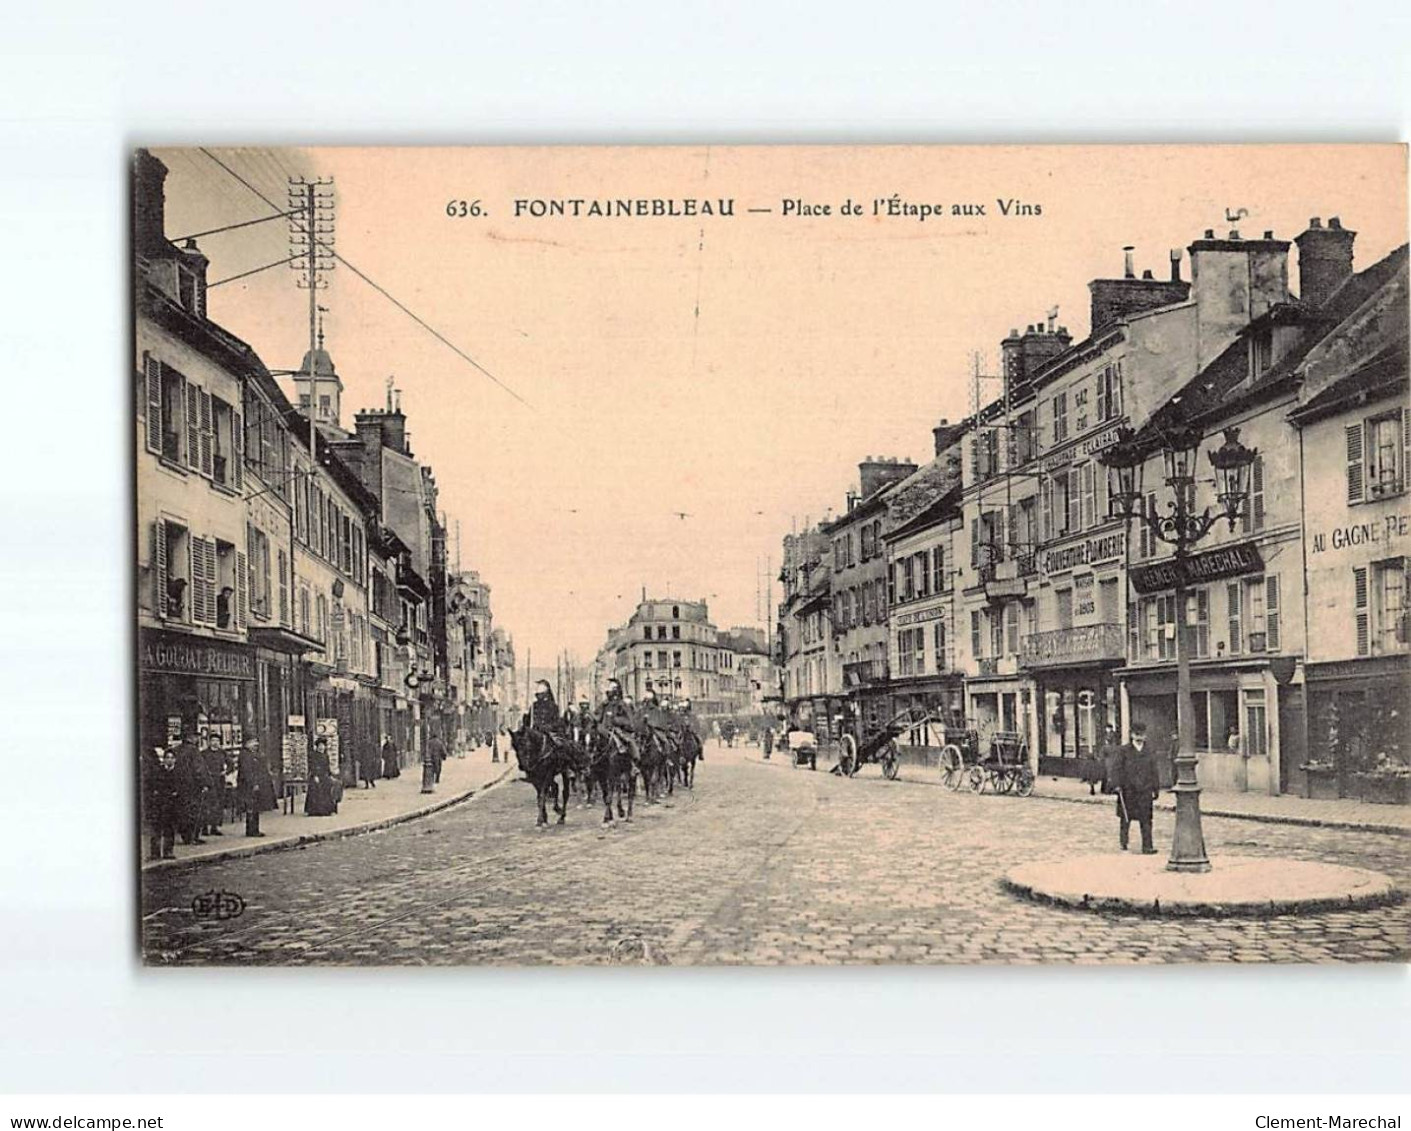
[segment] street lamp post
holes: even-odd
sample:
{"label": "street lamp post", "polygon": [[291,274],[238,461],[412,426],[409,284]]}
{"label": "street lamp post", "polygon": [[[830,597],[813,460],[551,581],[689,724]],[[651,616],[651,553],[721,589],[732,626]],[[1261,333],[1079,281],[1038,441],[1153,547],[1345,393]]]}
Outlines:
{"label": "street lamp post", "polygon": [[1202,435],[1198,428],[1183,426],[1164,433],[1161,450],[1165,466],[1165,481],[1174,493],[1164,514],[1145,506],[1141,472],[1149,449],[1138,444],[1131,429],[1121,428],[1118,441],[1099,458],[1109,472],[1110,512],[1129,521],[1138,517],[1155,538],[1173,547],[1175,570],[1175,619],[1177,674],[1177,752],[1175,759],[1176,826],[1167,870],[1201,873],[1211,870],[1203,839],[1193,734],[1189,642],[1187,637],[1188,563],[1192,550],[1223,517],[1233,532],[1247,501],[1250,469],[1258,453],[1239,443],[1237,428],[1224,429],[1224,443],[1208,454],[1215,471],[1219,510],[1195,511],[1195,472]]}

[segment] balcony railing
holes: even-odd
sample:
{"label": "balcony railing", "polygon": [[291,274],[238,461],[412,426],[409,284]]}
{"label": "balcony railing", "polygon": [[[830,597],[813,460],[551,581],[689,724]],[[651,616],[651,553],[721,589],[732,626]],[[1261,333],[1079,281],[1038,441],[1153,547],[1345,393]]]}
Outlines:
{"label": "balcony railing", "polygon": [[863,687],[885,682],[888,678],[888,662],[882,658],[844,663],[843,668],[844,688]]}
{"label": "balcony railing", "polygon": [[1069,665],[1079,663],[1122,661],[1125,657],[1125,642],[1123,628],[1117,623],[1101,623],[1092,625],[1057,629],[1025,636],[1021,643],[1020,665],[1026,668],[1037,668]]}

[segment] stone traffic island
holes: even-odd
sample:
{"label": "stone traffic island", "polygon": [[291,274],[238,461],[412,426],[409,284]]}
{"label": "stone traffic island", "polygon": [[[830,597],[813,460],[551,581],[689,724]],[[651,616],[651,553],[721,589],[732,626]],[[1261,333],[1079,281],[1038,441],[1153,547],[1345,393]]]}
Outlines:
{"label": "stone traffic island", "polygon": [[1380,906],[1398,902],[1404,895],[1387,876],[1362,869],[1300,860],[1228,856],[1212,857],[1212,870],[1204,875],[1166,871],[1166,852],[1153,855],[1105,853],[1054,861],[1026,863],[1010,870],[1001,882],[1009,892],[1026,898],[1082,910],[1172,916],[1255,917]]}

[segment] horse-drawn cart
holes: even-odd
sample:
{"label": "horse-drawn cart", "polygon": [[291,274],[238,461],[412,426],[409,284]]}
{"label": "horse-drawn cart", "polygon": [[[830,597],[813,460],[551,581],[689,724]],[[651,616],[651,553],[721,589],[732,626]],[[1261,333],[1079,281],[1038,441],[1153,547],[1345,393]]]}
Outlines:
{"label": "horse-drawn cart", "polygon": [[979,793],[988,789],[993,792],[1029,796],[1033,791],[1035,780],[1029,765],[1027,741],[1020,732],[992,731],[983,743],[978,728],[968,727],[947,727],[939,764],[943,786],[955,792],[963,788]]}

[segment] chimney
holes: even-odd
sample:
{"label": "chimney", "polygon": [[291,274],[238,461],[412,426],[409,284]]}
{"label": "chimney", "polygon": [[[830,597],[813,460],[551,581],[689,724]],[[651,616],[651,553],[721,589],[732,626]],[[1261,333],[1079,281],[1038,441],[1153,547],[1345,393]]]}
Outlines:
{"label": "chimney", "polygon": [[1311,306],[1321,306],[1352,275],[1353,247],[1356,233],[1342,227],[1338,217],[1330,218],[1325,228],[1318,217],[1310,219],[1308,229],[1295,238],[1299,253],[1299,284],[1301,302]]}
{"label": "chimney", "polygon": [[917,470],[917,465],[908,461],[903,461],[896,458],[877,457],[866,460],[859,464],[860,488],[860,500],[865,500],[884,488],[905,478]]}
{"label": "chimney", "polygon": [[1169,250],[1170,266],[1170,281],[1178,283],[1182,281],[1181,276],[1181,268],[1182,250],[1178,248],[1173,248]]}
{"label": "chimney", "polygon": [[1134,247],[1130,245],[1123,247],[1124,259],[1124,278],[1130,279],[1135,277],[1134,264]]}
{"label": "chimney", "polygon": [[166,253],[164,182],[168,171],[165,165],[145,149],[138,149],[133,157],[131,180],[132,228],[133,250],[138,255],[150,256]]}
{"label": "chimney", "polygon": [[184,242],[181,252],[181,265],[178,276],[179,298],[183,306],[200,317],[205,317],[206,303],[208,260],[200,250],[194,238],[188,238]]}
{"label": "chimney", "polygon": [[1245,240],[1233,229],[1227,238],[1217,238],[1207,229],[1206,237],[1190,244],[1192,275],[1191,291],[1197,305],[1197,366],[1202,369],[1224,350],[1246,325],[1265,314],[1275,305],[1289,300],[1287,257],[1289,242],[1272,238]]}

